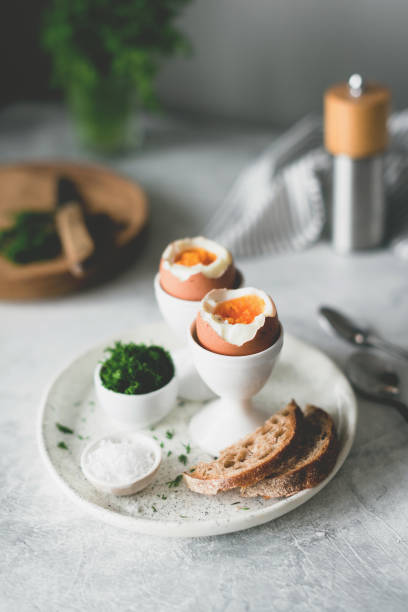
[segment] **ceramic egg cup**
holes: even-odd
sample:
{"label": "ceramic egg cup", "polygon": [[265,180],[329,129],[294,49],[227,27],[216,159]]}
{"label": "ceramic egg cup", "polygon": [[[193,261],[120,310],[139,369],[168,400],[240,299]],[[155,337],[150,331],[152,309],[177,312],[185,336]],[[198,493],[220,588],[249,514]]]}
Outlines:
{"label": "ceramic egg cup", "polygon": [[[120,433],[104,436],[88,444],[85,448],[81,456],[81,468],[84,475],[91,484],[97,489],[102,492],[119,496],[123,496],[132,495],[142,490],[152,482],[160,466],[162,457],[161,451],[159,445],[150,437],[140,433],[127,433]],[[86,459],[89,452],[96,448],[103,440],[111,441],[115,442],[127,440],[126,439],[138,442],[151,449],[154,455],[154,459],[152,467],[143,475],[128,482],[114,484],[96,478],[88,468]]]}
{"label": "ceramic egg cup", "polygon": [[155,391],[149,393],[129,395],[107,389],[103,384],[100,376],[100,372],[103,364],[98,364],[94,373],[94,384],[97,398],[99,403],[105,412],[113,421],[132,429],[141,429],[152,425],[163,419],[172,409],[176,405],[176,401],[178,393],[178,387],[177,368],[172,378],[166,385]]}
{"label": "ceramic egg cup", "polygon": [[261,352],[244,356],[230,356],[214,353],[202,347],[199,343],[196,336],[196,326],[194,322],[191,326],[188,338],[193,360],[199,374],[209,387],[218,395],[219,399],[212,401],[196,415],[192,419],[190,423],[190,434],[194,443],[210,454],[218,455],[221,450],[253,431],[265,421],[265,415],[257,411],[252,402],[252,397],[262,389],[269,377],[276,363],[283,344],[283,328],[280,326],[280,335],[273,345]]}
{"label": "ceramic egg cup", "polygon": [[[154,278],[154,286],[156,299],[161,313],[168,326],[176,335],[182,344],[180,348],[173,352],[173,357],[177,367],[179,382],[179,394],[182,398],[193,401],[205,401],[214,398],[214,394],[205,382],[200,377],[192,361],[190,349],[187,343],[187,338],[191,324],[195,319],[200,307],[201,300],[196,301],[180,299],[169,294],[161,288],[159,273]],[[242,273],[237,269],[234,288],[238,288],[242,285],[243,279]]]}

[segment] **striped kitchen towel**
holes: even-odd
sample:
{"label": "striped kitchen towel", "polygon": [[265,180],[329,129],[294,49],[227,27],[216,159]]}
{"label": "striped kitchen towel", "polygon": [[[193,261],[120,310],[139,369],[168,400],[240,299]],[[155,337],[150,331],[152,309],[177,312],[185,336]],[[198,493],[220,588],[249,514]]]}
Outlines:
{"label": "striped kitchen towel", "polygon": [[[204,234],[222,243],[238,256],[245,256],[301,250],[316,242],[320,237],[326,222],[331,163],[330,157],[322,146],[322,120],[316,117],[306,117],[282,136],[239,176],[228,195],[204,230]],[[387,240],[391,241],[394,252],[408,259],[408,110],[391,116],[389,124],[390,138],[390,148],[385,160],[385,184],[388,206]]]}

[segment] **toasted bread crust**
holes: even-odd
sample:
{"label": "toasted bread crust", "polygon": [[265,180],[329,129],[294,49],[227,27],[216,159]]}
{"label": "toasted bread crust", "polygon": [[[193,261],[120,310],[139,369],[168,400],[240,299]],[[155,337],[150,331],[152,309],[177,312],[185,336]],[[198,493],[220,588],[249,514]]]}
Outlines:
{"label": "toasted bread crust", "polygon": [[241,496],[246,497],[262,496],[266,498],[288,497],[304,489],[311,488],[315,486],[325,479],[334,466],[338,455],[338,441],[334,423],[331,417],[322,409],[308,405],[305,412],[305,428],[303,445],[298,449],[298,454],[283,461],[274,474],[253,486],[241,488]]}
{"label": "toasted bread crust", "polygon": [[212,462],[198,464],[193,473],[183,473],[184,480],[190,490],[201,494],[214,495],[220,491],[224,491],[238,487],[247,487],[260,481],[271,474],[279,463],[297,447],[301,439],[303,428],[303,413],[293,399],[284,409],[274,414],[260,427],[254,432],[222,451],[218,459]]}

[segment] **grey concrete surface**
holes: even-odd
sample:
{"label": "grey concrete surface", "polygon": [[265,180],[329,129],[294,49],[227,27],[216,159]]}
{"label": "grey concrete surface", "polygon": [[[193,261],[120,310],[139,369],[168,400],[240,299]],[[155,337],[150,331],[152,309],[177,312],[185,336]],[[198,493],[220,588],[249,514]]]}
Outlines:
{"label": "grey concrete surface", "polygon": [[[383,611],[402,612],[407,609],[408,591],[408,469],[408,426],[393,409],[361,401],[357,436],[351,454],[335,479],[308,503],[280,519],[260,527],[225,536],[189,540],[167,540],[129,533],[106,525],[85,514],[61,493],[41,462],[34,434],[41,394],[54,372],[82,349],[135,324],[160,317],[153,297],[152,280],[162,247],[173,238],[198,231],[221,200],[237,172],[270,141],[271,135],[264,131],[163,120],[150,126],[142,153],[110,161],[110,165],[142,182],[151,200],[152,221],[148,246],[133,267],[108,284],[73,296],[34,303],[0,303],[0,611],[125,611],[230,612]],[[272,293],[287,330],[318,346],[343,366],[351,349],[338,340],[328,337],[318,324],[315,310],[322,302],[334,304],[377,326],[389,339],[408,345],[408,307],[407,266],[385,250],[343,259],[335,256],[326,244],[319,244],[305,253],[238,261],[248,279]],[[69,122],[63,112],[55,107],[17,107],[0,114],[0,162],[26,158],[64,158],[89,159],[75,144]],[[407,399],[407,367],[400,366]]]}

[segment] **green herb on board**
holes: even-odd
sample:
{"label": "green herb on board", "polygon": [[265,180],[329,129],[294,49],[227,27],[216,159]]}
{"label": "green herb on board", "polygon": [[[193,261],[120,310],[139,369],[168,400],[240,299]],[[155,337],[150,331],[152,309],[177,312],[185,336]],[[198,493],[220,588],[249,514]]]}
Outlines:
{"label": "green herb on board", "polygon": [[164,500],[168,499],[167,498],[165,495],[161,495],[161,499]]}
{"label": "green herb on board", "polygon": [[170,449],[167,453],[168,458],[170,455],[171,457],[172,452]]}
{"label": "green herb on board", "polygon": [[14,214],[14,224],[10,227],[5,228],[0,230],[0,253],[7,259],[16,264],[26,264],[31,262],[48,260],[53,259],[61,254],[61,244],[56,230],[53,212],[23,210]]}
{"label": "green herb on board", "polygon": [[152,507],[153,512],[157,512],[157,509],[153,504]]}
{"label": "green herb on board", "polygon": [[90,438],[89,434],[88,436],[83,436],[79,434],[77,435],[79,436],[77,436],[79,440],[86,440],[90,439]]}
{"label": "green herb on board", "polygon": [[180,515],[180,518],[186,519],[189,517],[185,515]]}
{"label": "green herb on board", "polygon": [[183,444],[183,445],[185,449],[187,454],[189,454],[191,451],[191,447],[189,443],[187,444]]}
{"label": "green herb on board", "polygon": [[194,472],[196,468],[194,467],[189,470],[191,474],[193,472]]}
{"label": "green herb on board", "polygon": [[68,447],[64,441],[60,441],[57,445],[57,447],[65,450],[68,450]]}
{"label": "green herb on board", "polygon": [[187,464],[187,460],[188,460],[187,456],[184,454],[182,454],[178,456],[178,460],[185,465]]}
{"label": "green herb on board", "polygon": [[237,501],[230,504],[232,505],[236,505],[242,502],[238,501]]}
{"label": "green herb on board", "polygon": [[57,429],[61,432],[65,434],[74,434],[74,430],[57,422],[56,425]]}
{"label": "green herb on board", "polygon": [[170,355],[166,350],[159,346],[141,344],[116,342],[114,346],[104,350],[111,355],[103,363],[100,373],[100,377],[104,386],[113,391],[130,395],[135,395],[147,393],[160,389],[168,383],[174,376],[174,365]]}
{"label": "green herb on board", "polygon": [[171,439],[173,438],[175,433],[174,430],[167,430],[165,436],[166,434],[166,438]]}
{"label": "green herb on board", "polygon": [[182,474],[178,474],[175,479],[171,481],[166,482],[169,488],[173,488],[178,487],[182,479]]}
{"label": "green herb on board", "polygon": [[164,442],[160,442],[160,448],[162,448],[163,450],[164,446]]}
{"label": "green herb on board", "polygon": [[247,507],[240,507],[239,510],[248,510],[251,508]]}

